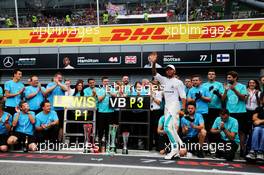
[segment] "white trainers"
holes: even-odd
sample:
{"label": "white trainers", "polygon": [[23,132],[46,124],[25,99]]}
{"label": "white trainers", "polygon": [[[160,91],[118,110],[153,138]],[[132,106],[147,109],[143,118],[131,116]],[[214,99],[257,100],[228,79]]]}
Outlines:
{"label": "white trainers", "polygon": [[262,153],[257,153],[256,159],[259,160],[263,161],[264,159],[264,154]]}
{"label": "white trainers", "polygon": [[172,159],[177,157],[178,159],[180,157],[179,152],[177,149],[172,149],[174,150],[170,150],[172,151],[163,158],[166,160],[172,160]]}

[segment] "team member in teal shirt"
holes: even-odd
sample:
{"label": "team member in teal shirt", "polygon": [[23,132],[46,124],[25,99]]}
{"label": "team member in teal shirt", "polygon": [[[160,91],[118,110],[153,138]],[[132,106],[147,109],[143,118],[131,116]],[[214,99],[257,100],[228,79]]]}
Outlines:
{"label": "team member in teal shirt", "polygon": [[190,89],[188,94],[187,99],[188,103],[193,102],[197,103],[196,104],[196,112],[202,114],[204,118],[206,118],[208,113],[208,103],[211,102],[210,94],[208,90],[200,84],[202,84],[201,76],[199,75],[193,75],[192,78],[193,87]]}
{"label": "team member in teal shirt", "polygon": [[98,94],[100,89],[97,87],[96,88],[96,83],[95,79],[91,78],[89,79],[88,80],[88,86],[90,87],[85,88],[84,91],[84,96],[91,96],[95,98],[96,98],[96,105],[98,109],[98,97],[97,93]]}
{"label": "team member in teal shirt", "polygon": [[31,111],[35,112],[37,115],[41,110],[41,104],[44,100],[45,94],[45,88],[40,86],[38,78],[36,75],[32,75],[30,79],[31,81],[31,85],[26,87],[24,92],[25,96],[26,99],[29,105]]}
{"label": "team member in teal shirt", "polygon": [[84,96],[84,84],[83,80],[78,80],[76,83],[74,91],[73,96]]}
{"label": "team member in teal shirt", "polygon": [[[35,121],[35,113],[31,111],[29,111],[29,106],[27,102],[23,101],[21,101],[19,105],[20,111],[14,114],[16,115],[13,116],[13,120],[12,124],[14,128],[14,133],[8,138],[7,142],[9,145],[13,145],[19,143],[17,142],[23,143],[28,142],[28,149],[32,151],[36,151],[37,150],[37,146],[35,142],[34,131],[35,131],[34,127]],[[28,138],[28,140],[25,139]]]}
{"label": "team member in teal shirt", "polygon": [[[208,82],[204,83],[202,86],[209,91],[210,95],[211,101],[208,105],[209,109],[207,118],[204,118],[205,122],[205,127],[207,131],[210,131],[211,128],[213,123],[218,115],[219,117],[219,112],[222,107],[222,94],[224,93],[224,89],[223,84],[217,81],[216,80],[216,74],[215,70],[209,70],[208,73],[207,78],[208,76]],[[212,136],[211,138],[209,134],[209,140],[212,141]]]}
{"label": "team member in teal shirt", "polygon": [[11,128],[12,122],[12,116],[8,113],[4,111],[4,105],[3,101],[0,101],[0,151],[5,152],[8,150],[7,141],[9,132]]}
{"label": "team member in teal shirt", "polygon": [[6,100],[5,103],[6,107],[6,111],[12,115],[16,112],[15,108],[18,106],[21,100],[21,97],[24,91],[25,90],[24,85],[21,81],[22,75],[22,71],[18,69],[15,69],[13,72],[13,79],[9,81],[5,82],[4,87]]}
{"label": "team member in teal shirt", "polygon": [[42,108],[42,112],[38,113],[36,116],[36,122],[35,126],[37,133],[36,132],[38,143],[42,142],[46,140],[48,140],[52,143],[55,143],[57,139],[57,137],[56,133],[58,133],[58,129],[59,121],[56,111],[52,110],[51,109],[51,105],[49,101],[43,101],[41,105]]}
{"label": "team member in teal shirt", "polygon": [[[197,153],[197,156],[200,158],[204,158],[204,154],[202,148],[206,137],[207,131],[206,133],[205,126],[203,117],[200,113],[196,113],[196,106],[194,102],[190,102],[192,103],[188,103],[187,107],[188,115],[184,117],[182,117],[181,122],[182,131],[183,135],[183,142],[186,144],[190,144],[186,147],[189,148],[189,151]],[[199,143],[199,147],[195,146],[196,147],[190,147],[191,143],[195,143],[195,144]]]}
{"label": "team member in teal shirt", "polygon": [[63,96],[65,95],[65,91],[67,91],[67,87],[66,86],[63,82],[63,77],[61,73],[56,73],[53,79],[53,82],[51,82],[47,85],[45,94],[47,95],[47,99],[50,101],[51,105],[51,109],[56,111],[59,118],[59,138],[58,136],[59,141],[62,141],[63,131],[64,115],[64,111],[63,108],[54,107],[53,104],[54,96]]}
{"label": "team member in teal shirt", "polygon": [[101,78],[103,87],[99,89],[98,94],[97,92],[98,100],[98,109],[97,124],[97,128],[99,140],[101,143],[105,132],[105,136],[107,142],[108,141],[109,125],[112,124],[117,124],[117,116],[114,115],[114,108],[111,108],[109,102],[110,97],[116,97],[116,93],[115,95],[114,90],[109,84],[109,80],[108,77],[103,77]]}
{"label": "team member in teal shirt", "polygon": [[[217,117],[212,127],[211,132],[211,133],[216,134],[219,136],[216,148],[216,157],[220,158],[223,157],[228,161],[232,161],[234,158],[240,142],[238,134],[238,122],[235,118],[231,117],[228,110],[223,108],[220,112],[220,117]],[[223,145],[225,146],[219,146],[221,145],[219,144]]]}
{"label": "team member in teal shirt", "polygon": [[240,156],[243,157],[245,156],[245,138],[248,133],[250,125],[249,127],[248,122],[248,120],[252,120],[252,116],[247,116],[246,111],[246,99],[247,95],[248,95],[246,86],[242,84],[237,82],[238,80],[238,73],[234,71],[231,71],[227,73],[227,84],[224,85],[225,90],[222,99],[225,100],[226,104],[226,109],[230,112],[230,116],[234,117],[238,121],[239,127],[240,147]]}
{"label": "team member in teal shirt", "polygon": [[0,98],[4,97],[3,96],[3,90],[1,86],[0,88]]}

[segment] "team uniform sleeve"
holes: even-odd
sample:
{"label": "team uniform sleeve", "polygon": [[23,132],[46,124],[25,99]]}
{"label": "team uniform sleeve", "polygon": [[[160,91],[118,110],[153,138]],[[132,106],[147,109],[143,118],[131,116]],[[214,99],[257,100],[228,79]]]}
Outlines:
{"label": "team uniform sleeve", "polygon": [[217,117],[216,120],[215,120],[213,125],[212,128],[214,129],[218,129],[219,125],[219,121],[218,123],[219,119]]}
{"label": "team uniform sleeve", "polygon": [[165,84],[166,78],[158,73],[157,72],[156,76],[153,77],[157,80],[162,84]]}
{"label": "team uniform sleeve", "polygon": [[244,95],[248,95],[248,93],[245,85],[242,85],[240,91],[241,94]]}
{"label": "team uniform sleeve", "polygon": [[3,95],[3,90],[1,86],[0,88],[0,97],[4,96]]}
{"label": "team uniform sleeve", "polygon": [[204,124],[204,120],[202,115],[200,113],[199,115],[199,124]]}
{"label": "team uniform sleeve", "polygon": [[52,117],[53,121],[59,120],[58,116],[56,111],[53,111],[53,113]]}
{"label": "team uniform sleeve", "polygon": [[11,91],[11,87],[9,82],[6,82],[4,85],[4,90],[6,90],[10,92]]}
{"label": "team uniform sleeve", "polygon": [[40,127],[41,126],[41,122],[39,118],[40,118],[38,114],[36,117],[35,127]]}

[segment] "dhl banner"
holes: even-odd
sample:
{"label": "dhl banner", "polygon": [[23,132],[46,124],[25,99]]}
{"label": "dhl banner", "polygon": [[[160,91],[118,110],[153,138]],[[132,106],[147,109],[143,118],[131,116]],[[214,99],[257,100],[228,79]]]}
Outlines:
{"label": "dhl banner", "polygon": [[241,41],[264,40],[264,20],[242,20],[240,21],[226,21],[197,23],[181,24],[160,24],[152,25],[148,24],[142,25],[118,26],[111,26],[91,27],[87,26],[73,27],[38,27],[30,29],[6,29],[0,30],[0,47],[10,47],[45,46],[60,46],[83,45],[95,45],[134,44],[167,43],[190,42],[213,42],[236,41]]}

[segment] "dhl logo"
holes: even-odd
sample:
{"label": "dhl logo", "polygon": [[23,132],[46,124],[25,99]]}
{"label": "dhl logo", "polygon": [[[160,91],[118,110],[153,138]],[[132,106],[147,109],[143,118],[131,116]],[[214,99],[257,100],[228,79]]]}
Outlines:
{"label": "dhl logo", "polygon": [[[229,38],[233,37],[237,38],[246,36],[249,37],[264,36],[264,34],[263,27],[264,23],[256,23],[254,24],[251,23],[247,24],[233,24],[228,27],[227,27],[223,25],[207,26],[202,27],[201,33],[197,32],[199,34],[188,34],[190,40],[191,39],[195,39],[218,38]],[[173,30],[167,30],[166,27],[158,27],[156,28],[152,27],[146,28],[142,27],[134,30],[129,28],[114,29],[110,32],[113,34],[110,40],[111,41],[124,41],[128,40],[131,41],[141,40],[139,41],[150,40],[161,40],[180,39],[181,33],[180,32],[174,33],[173,34]],[[177,35],[179,37],[174,37]]]}
{"label": "dhl logo", "polygon": [[78,31],[74,31],[68,32],[69,31],[64,31],[60,33],[58,32],[54,32],[50,34],[47,32],[30,32],[31,39],[30,37],[29,43],[51,43],[56,42],[54,43],[73,42],[81,42],[82,40],[82,38],[78,38],[77,35],[78,35]]}

